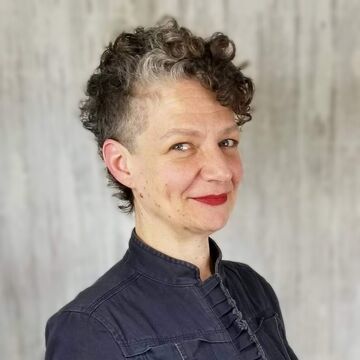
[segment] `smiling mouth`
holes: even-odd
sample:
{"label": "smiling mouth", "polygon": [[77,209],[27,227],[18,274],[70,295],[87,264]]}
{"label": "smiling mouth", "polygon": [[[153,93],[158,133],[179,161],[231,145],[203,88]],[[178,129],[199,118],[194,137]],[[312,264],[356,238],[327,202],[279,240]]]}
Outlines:
{"label": "smiling mouth", "polygon": [[200,202],[205,203],[209,205],[220,205],[226,202],[227,200],[227,193],[222,193],[224,194],[214,195],[209,195],[201,197],[191,198],[193,199]]}

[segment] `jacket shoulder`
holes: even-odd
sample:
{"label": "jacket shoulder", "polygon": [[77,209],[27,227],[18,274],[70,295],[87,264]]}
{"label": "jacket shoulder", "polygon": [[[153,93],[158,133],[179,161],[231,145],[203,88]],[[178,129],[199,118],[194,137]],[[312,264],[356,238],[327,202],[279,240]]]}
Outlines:
{"label": "jacket shoulder", "polygon": [[95,316],[91,316],[83,312],[69,311],[64,310],[53,315],[46,323],[45,338],[46,349],[45,352],[45,360],[56,359],[82,359],[93,360],[102,358],[110,360],[122,359],[118,341],[118,334],[105,322]]}
{"label": "jacket shoulder", "polygon": [[281,312],[278,298],[273,288],[266,279],[249,265],[244,263],[226,260],[224,260],[223,263],[226,276],[229,280],[230,283],[238,283],[246,293],[248,297],[251,297],[251,303],[257,304],[258,309],[262,309],[265,310],[271,308],[281,315]]}
{"label": "jacket shoulder", "polygon": [[74,299],[69,302],[57,311],[59,313],[66,311],[70,311],[81,312],[89,314],[95,310],[114,295],[120,292],[134,279],[140,275],[126,265],[127,252],[123,258],[114,265],[100,277],[91,285],[79,292]]}

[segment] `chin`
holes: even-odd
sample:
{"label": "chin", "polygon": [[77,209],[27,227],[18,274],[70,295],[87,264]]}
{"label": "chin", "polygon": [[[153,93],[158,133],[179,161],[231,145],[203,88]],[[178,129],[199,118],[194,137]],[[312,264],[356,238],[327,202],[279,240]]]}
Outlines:
{"label": "chin", "polygon": [[203,226],[204,230],[205,228],[209,231],[213,232],[221,230],[227,223],[229,218],[228,216],[220,217],[222,216],[215,216],[210,219],[207,219],[207,221],[204,221]]}
{"label": "chin", "polygon": [[228,204],[224,204],[219,206],[210,206],[201,204],[200,207],[192,208],[187,212],[186,218],[191,222],[193,226],[204,232],[214,232],[222,229],[227,223],[230,217],[232,207]]}

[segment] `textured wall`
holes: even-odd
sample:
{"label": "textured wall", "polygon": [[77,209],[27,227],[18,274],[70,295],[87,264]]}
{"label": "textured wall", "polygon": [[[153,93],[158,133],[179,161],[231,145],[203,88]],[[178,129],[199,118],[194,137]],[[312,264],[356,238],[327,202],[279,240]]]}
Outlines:
{"label": "textured wall", "polygon": [[254,119],[244,127],[241,148],[246,175],[240,189],[238,204],[228,225],[214,236],[223,250],[225,258],[248,263],[267,278],[275,289],[282,305],[289,341],[300,358],[312,360],[360,359],[360,342],[355,341],[360,331],[360,286],[357,277],[360,270],[360,144],[360,37],[359,18],[360,2],[356,0],[297,0],[149,1],[92,0],[14,1],[1,1],[0,36],[1,40],[0,175],[0,298],[1,305],[0,346],[2,359],[41,359],[44,349],[44,323],[50,315],[124,255],[134,218],[118,213],[103,176],[104,172],[91,137],[82,127],[78,119],[77,105],[88,77],[97,64],[102,49],[117,31],[152,23],[165,13],[177,16],[180,22],[202,35],[218,30],[231,35],[238,47],[238,59],[251,61],[247,73],[254,78],[257,88]]}

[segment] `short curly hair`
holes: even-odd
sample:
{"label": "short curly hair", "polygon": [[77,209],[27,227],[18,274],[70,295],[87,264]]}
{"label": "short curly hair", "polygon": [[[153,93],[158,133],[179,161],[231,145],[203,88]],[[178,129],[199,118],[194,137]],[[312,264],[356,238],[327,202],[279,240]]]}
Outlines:
{"label": "short curly hair", "polygon": [[[234,112],[236,124],[240,126],[251,119],[250,106],[254,91],[253,81],[242,74],[243,65],[233,65],[236,48],[234,42],[221,32],[216,32],[207,38],[195,36],[190,30],[179,25],[173,17],[166,17],[152,27],[136,27],[133,32],[122,32],[106,48],[101,56],[100,63],[88,81],[84,98],[80,103],[80,118],[83,126],[94,134],[98,147],[98,154],[103,160],[102,147],[106,139],[113,139],[125,146],[131,154],[135,151],[136,137],[147,127],[146,112],[140,110],[146,109],[144,99],[151,97],[151,86],[162,80],[197,79],[203,87],[214,92],[219,103],[230,108]],[[132,190],[117,181],[107,167],[105,168],[108,185],[117,191],[112,195],[120,200],[118,207],[120,211],[130,214],[134,211],[134,198]]]}

